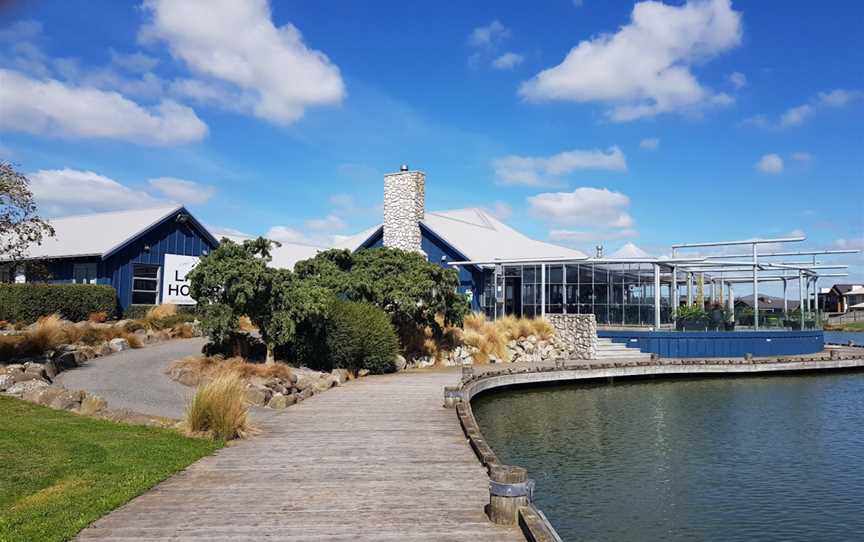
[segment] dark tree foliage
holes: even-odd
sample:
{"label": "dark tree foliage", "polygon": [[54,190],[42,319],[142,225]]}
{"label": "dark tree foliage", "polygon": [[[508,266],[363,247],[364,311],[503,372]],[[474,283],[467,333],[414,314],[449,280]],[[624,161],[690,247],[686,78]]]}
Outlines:
{"label": "dark tree foliage", "polygon": [[391,248],[374,248],[353,253],[343,250],[331,250],[320,253],[313,258],[299,263],[295,266],[295,274],[329,289],[336,295],[352,300],[370,303],[383,309],[390,317],[404,344],[406,339],[426,327],[431,328],[436,335],[440,336],[442,329],[437,317],[442,317],[444,325],[460,325],[469,308],[467,298],[457,291],[458,275],[456,271],[431,263],[422,255]]}

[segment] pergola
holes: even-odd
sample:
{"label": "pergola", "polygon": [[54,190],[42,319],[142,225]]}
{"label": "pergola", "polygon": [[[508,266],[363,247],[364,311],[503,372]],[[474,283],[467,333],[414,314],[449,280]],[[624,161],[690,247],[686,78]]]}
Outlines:
{"label": "pergola", "polygon": [[[693,304],[694,278],[701,276],[704,284],[711,284],[710,301],[722,303],[724,290],[728,292],[728,308],[734,312],[734,284],[752,283],[753,293],[754,329],[759,329],[759,283],[783,282],[784,313],[788,312],[788,282],[798,280],[802,330],[804,325],[804,313],[816,311],[818,296],[817,282],[820,278],[846,276],[848,273],[827,273],[823,271],[847,269],[848,265],[825,265],[815,259],[818,255],[856,254],[859,250],[820,250],[789,252],[758,252],[759,246],[801,242],[805,237],[770,238],[698,243],[682,243],[672,245],[671,257],[659,258],[605,258],[601,256],[576,258],[530,258],[458,261],[450,262],[451,267],[472,266],[493,270],[496,292],[495,317],[499,315],[499,304],[503,314],[503,301],[500,280],[505,266],[534,265],[540,268],[540,297],[541,315],[546,315],[546,299],[547,267],[554,265],[576,265],[593,264],[613,266],[619,264],[644,264],[652,268],[654,292],[654,329],[661,327],[661,284],[669,284],[670,304],[673,314],[681,304],[679,285],[687,285],[687,304]],[[751,249],[746,253],[725,253],[687,256],[679,253],[691,249],[718,248],[731,246],[747,246]],[[811,256],[813,261],[788,261],[784,258]]]}

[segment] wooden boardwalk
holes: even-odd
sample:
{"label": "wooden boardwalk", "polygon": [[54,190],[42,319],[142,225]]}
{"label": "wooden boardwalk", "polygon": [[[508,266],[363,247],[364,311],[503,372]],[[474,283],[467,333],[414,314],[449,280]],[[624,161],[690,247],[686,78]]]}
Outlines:
{"label": "wooden boardwalk", "polygon": [[93,524],[79,535],[78,540],[178,540],[239,541],[263,540],[310,541],[492,541],[525,540],[517,529],[504,529],[489,522],[482,511],[488,500],[488,477],[466,442],[455,413],[442,407],[443,386],[458,381],[455,371],[441,372],[412,372],[361,379],[322,394],[273,415],[259,423],[264,432],[253,439],[226,448],[196,464]]}

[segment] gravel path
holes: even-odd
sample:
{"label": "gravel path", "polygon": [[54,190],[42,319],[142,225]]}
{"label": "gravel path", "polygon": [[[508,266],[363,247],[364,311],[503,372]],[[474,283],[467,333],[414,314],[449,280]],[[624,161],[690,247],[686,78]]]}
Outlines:
{"label": "gravel path", "polygon": [[70,389],[79,389],[102,396],[108,403],[109,408],[125,408],[138,413],[182,419],[188,401],[194,390],[169,379],[164,370],[174,361],[190,355],[199,354],[207,340],[202,338],[172,340],[139,349],[134,349],[91,360],[85,365],[58,375],[56,382]]}

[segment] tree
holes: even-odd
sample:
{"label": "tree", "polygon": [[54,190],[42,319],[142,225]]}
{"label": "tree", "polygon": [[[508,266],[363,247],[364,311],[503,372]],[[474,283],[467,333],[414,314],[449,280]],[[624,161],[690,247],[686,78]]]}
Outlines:
{"label": "tree", "polygon": [[387,312],[403,343],[419,330],[429,326],[438,337],[443,331],[437,317],[442,317],[444,325],[460,325],[469,308],[467,298],[456,290],[459,284],[457,271],[428,262],[423,255],[392,248],[374,248],[353,253],[343,250],[331,250],[322,252],[311,259],[296,263],[295,273],[302,278],[314,281],[337,295],[356,301],[364,301],[375,305]]}
{"label": "tree", "polygon": [[267,349],[266,363],[274,362],[274,348],[292,341],[299,321],[323,313],[331,295],[328,290],[297,278],[290,270],[269,268],[271,246],[276,243],[262,238],[237,244],[227,239],[222,240],[219,247],[202,259],[189,275],[191,296],[198,302],[202,318],[202,328],[215,343],[224,344],[236,340],[240,316],[246,316],[258,328],[261,338]]}
{"label": "tree", "polygon": [[0,161],[0,261],[15,262],[25,258],[29,247],[34,244],[40,244],[45,237],[53,236],[55,232],[48,222],[38,216],[36,204],[29,186],[29,180],[9,163],[4,161]]}

